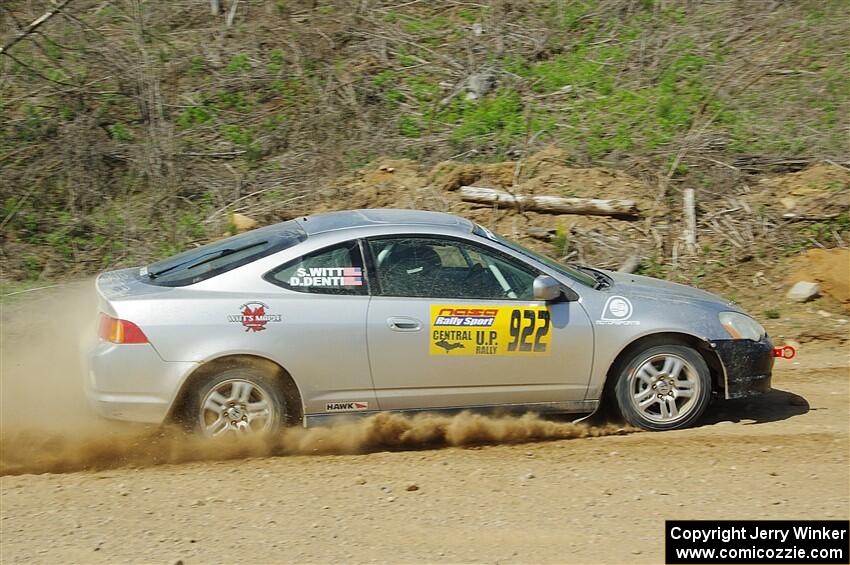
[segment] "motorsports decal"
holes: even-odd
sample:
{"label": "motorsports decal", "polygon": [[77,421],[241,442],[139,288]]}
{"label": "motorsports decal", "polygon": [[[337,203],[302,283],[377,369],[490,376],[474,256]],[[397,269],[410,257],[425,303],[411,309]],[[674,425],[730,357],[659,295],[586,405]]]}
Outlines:
{"label": "motorsports decal", "polygon": [[368,402],[360,402],[357,401],[353,402],[342,402],[326,403],[326,412],[344,412],[368,410]]}
{"label": "motorsports decal", "polygon": [[550,351],[551,329],[550,311],[544,306],[511,306],[471,307],[455,305],[431,305],[429,349],[431,355],[478,356],[511,355],[547,355]]}
{"label": "motorsports decal", "polygon": [[601,318],[594,322],[598,325],[640,325],[640,321],[630,319],[633,313],[633,307],[631,302],[628,298],[621,296],[610,296],[603,307]]}
{"label": "motorsports decal", "polygon": [[298,268],[295,275],[290,277],[289,282],[289,286],[320,287],[363,286],[362,269],[359,267],[309,267],[307,268]]}
{"label": "motorsports decal", "polygon": [[278,314],[269,314],[267,313],[270,308],[267,304],[260,302],[249,302],[244,304],[240,308],[240,314],[236,315],[228,315],[228,322],[240,322],[245,328],[245,332],[258,332],[266,329],[266,325],[270,322],[280,322],[283,318]]}

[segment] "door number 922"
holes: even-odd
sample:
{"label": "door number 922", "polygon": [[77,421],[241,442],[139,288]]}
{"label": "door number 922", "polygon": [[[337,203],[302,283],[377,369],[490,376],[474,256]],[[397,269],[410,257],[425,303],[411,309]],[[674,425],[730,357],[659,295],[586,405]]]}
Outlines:
{"label": "door number 922", "polygon": [[548,345],[544,342],[550,332],[551,326],[550,311],[541,309],[515,309],[511,312],[510,327],[511,340],[506,347],[509,352],[519,351],[545,353]]}

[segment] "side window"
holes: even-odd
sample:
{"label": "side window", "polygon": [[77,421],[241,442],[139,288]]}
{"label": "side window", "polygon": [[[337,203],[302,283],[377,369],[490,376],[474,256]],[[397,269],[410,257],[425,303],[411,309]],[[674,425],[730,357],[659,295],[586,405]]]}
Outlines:
{"label": "side window", "polygon": [[364,295],[368,293],[367,285],[363,271],[363,263],[358,240],[345,243],[317,250],[285,264],[268,273],[264,279],[290,290],[307,293],[345,295]]}
{"label": "side window", "polygon": [[466,299],[506,299],[533,300],[533,282],[537,274],[531,268],[507,258],[498,253],[479,246],[448,239],[413,237],[369,239],[369,246],[375,263],[380,292],[383,296],[399,296]]}

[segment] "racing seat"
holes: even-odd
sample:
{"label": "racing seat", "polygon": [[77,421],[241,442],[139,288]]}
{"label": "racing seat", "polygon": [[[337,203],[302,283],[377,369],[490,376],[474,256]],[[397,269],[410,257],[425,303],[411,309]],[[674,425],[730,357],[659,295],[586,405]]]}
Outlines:
{"label": "racing seat", "polygon": [[506,297],[506,291],[500,285],[490,270],[478,263],[474,263],[469,270],[464,283],[466,293],[469,297],[499,299]]}
{"label": "racing seat", "polygon": [[396,296],[431,296],[434,284],[439,280],[442,263],[440,256],[430,246],[421,245],[401,245],[393,249],[379,269],[380,282],[384,293]]}

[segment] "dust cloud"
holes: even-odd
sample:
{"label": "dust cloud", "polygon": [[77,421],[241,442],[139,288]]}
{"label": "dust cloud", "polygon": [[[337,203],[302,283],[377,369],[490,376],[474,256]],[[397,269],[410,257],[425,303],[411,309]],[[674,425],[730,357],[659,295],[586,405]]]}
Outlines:
{"label": "dust cloud", "polygon": [[33,473],[60,473],[128,467],[138,467],[194,461],[296,455],[358,454],[383,450],[429,448],[580,438],[629,433],[630,429],[613,426],[596,427],[583,424],[545,420],[531,414],[518,417],[493,417],[465,412],[454,416],[427,414],[408,416],[386,412],[349,423],[308,429],[290,427],[272,435],[235,441],[227,439],[212,441],[188,435],[175,426],[157,427],[133,425],[100,419],[90,411],[83,390],[84,373],[82,356],[90,339],[94,339],[96,300],[91,280],[2,305],[0,340],[0,476]]}
{"label": "dust cloud", "polygon": [[453,416],[421,414],[410,417],[393,413],[382,413],[357,421],[334,426],[311,428],[288,428],[269,436],[234,439],[207,440],[187,434],[175,427],[130,431],[109,431],[97,437],[75,437],[60,433],[49,434],[24,431],[3,437],[4,446],[0,459],[0,475],[14,475],[30,473],[60,473],[101,470],[125,467],[143,467],[173,463],[275,456],[359,454],[384,450],[430,448],[596,437],[631,433],[631,429],[613,426],[596,427],[568,422],[547,421],[532,414],[515,417],[492,417],[466,412]]}
{"label": "dust cloud", "polygon": [[97,303],[93,279],[69,284],[63,287],[27,293],[0,301],[0,433],[4,437],[9,430],[31,429],[80,433],[100,431],[106,424],[89,411],[84,392],[83,353],[95,338]]}

